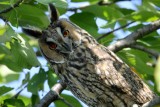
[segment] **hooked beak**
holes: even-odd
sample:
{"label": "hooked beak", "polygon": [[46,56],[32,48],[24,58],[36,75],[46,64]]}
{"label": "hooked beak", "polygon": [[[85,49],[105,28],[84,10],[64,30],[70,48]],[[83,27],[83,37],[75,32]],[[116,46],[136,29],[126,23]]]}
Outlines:
{"label": "hooked beak", "polygon": [[67,51],[72,52],[72,46],[71,46],[66,43],[65,43],[62,45]]}

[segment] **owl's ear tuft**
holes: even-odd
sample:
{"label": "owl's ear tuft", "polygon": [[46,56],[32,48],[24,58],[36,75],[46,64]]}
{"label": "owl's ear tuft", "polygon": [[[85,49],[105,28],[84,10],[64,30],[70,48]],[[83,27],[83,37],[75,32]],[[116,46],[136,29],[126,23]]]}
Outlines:
{"label": "owl's ear tuft", "polygon": [[30,36],[34,37],[38,39],[39,37],[40,39],[42,35],[42,31],[33,29],[26,28],[22,28],[22,31],[26,34]]}
{"label": "owl's ear tuft", "polygon": [[51,18],[50,17],[51,23],[51,24],[57,21],[59,18],[58,12],[55,6],[51,3],[49,3],[50,12]]}

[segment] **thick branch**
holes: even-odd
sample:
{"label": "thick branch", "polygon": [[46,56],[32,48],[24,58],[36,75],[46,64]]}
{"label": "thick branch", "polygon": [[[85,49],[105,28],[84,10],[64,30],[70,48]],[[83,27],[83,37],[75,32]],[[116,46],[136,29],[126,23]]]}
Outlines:
{"label": "thick branch", "polygon": [[144,52],[148,53],[153,56],[157,59],[159,57],[160,53],[155,51],[156,50],[148,49],[142,46],[137,44],[134,44],[130,46],[132,48],[144,51]]}
{"label": "thick branch", "polygon": [[133,21],[129,23],[120,27],[115,29],[111,31],[106,33],[107,34],[104,34],[96,39],[98,40],[98,41],[103,38],[114,32],[126,27],[131,24],[135,22]]}
{"label": "thick branch", "polygon": [[51,103],[54,101],[59,99],[59,94],[66,88],[66,84],[65,84],[61,82],[56,84],[55,84],[49,92],[41,99],[40,104],[39,104],[35,107],[48,107],[50,104]]}
{"label": "thick branch", "polygon": [[113,44],[109,45],[107,48],[114,52],[116,52],[126,47],[128,47],[132,45],[136,42],[136,40],[141,38],[147,35],[148,34],[149,34],[156,30],[160,28],[160,20],[158,20],[148,25],[143,27],[144,28],[141,28],[136,31],[132,33],[126,37],[120,40],[119,40]]}
{"label": "thick branch", "polygon": [[[142,107],[153,107],[157,105],[160,105],[160,97],[157,97],[152,100],[142,105]],[[157,107],[158,107],[158,106]]]}
{"label": "thick branch", "polygon": [[0,10],[0,14],[6,13],[10,11],[14,8],[20,6],[18,5],[24,1],[22,0],[17,1],[14,5],[13,5],[9,7],[8,8],[1,11]]}

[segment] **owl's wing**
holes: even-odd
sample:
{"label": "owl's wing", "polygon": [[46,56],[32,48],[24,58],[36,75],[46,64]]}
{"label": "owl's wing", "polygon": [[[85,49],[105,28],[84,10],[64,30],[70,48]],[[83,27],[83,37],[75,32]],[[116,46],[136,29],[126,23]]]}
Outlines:
{"label": "owl's wing", "polygon": [[101,45],[97,45],[99,46],[90,46],[90,50],[92,53],[96,60],[95,62],[97,70],[96,69],[97,75],[98,73],[100,77],[103,82],[103,85],[107,87],[105,88],[109,88],[109,91],[113,91],[116,95],[122,98],[125,97],[125,98],[129,98],[139,103],[144,103],[151,100],[155,95],[154,94],[142,80],[141,78],[132,71],[130,67],[126,64],[112,52],[110,51],[105,47]]}

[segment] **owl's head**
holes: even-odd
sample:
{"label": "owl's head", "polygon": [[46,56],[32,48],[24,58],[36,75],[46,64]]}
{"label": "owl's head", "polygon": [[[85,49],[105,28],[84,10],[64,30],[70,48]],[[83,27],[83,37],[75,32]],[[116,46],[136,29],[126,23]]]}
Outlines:
{"label": "owl's head", "polygon": [[77,26],[69,21],[70,20],[64,19],[59,19],[58,13],[54,5],[50,4],[49,5],[51,13],[51,19],[50,17],[51,22],[49,26],[44,30],[43,31],[39,31],[27,28],[23,28],[23,32],[34,37],[38,38],[39,40],[39,45],[41,50],[43,54],[50,62],[58,63],[62,63],[64,62],[64,58],[67,54],[68,55],[74,51],[74,49],[81,44],[81,29]]}

